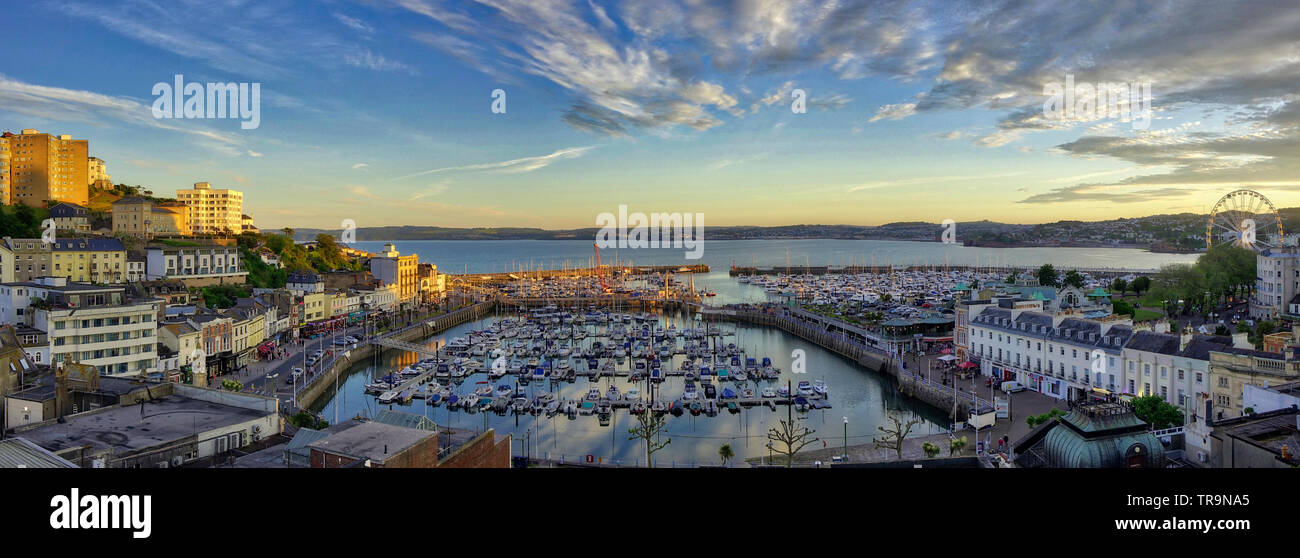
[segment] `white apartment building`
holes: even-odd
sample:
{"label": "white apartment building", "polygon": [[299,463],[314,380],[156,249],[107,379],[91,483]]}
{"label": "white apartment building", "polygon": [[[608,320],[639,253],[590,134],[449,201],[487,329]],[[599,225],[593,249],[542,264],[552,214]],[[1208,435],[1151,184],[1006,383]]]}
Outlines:
{"label": "white apartment building", "polygon": [[61,277],[44,277],[32,282],[0,284],[0,318],[4,323],[24,324],[46,333],[51,363],[78,362],[97,366],[103,376],[133,376],[143,374],[156,365],[156,318],[162,303],[159,299],[128,299],[124,287],[100,286],[87,283],[72,283]]}
{"label": "white apartment building", "polygon": [[197,182],[192,189],[177,190],[177,199],[188,207],[190,214],[190,225],[194,234],[224,233],[239,234],[243,229],[243,210],[242,203],[243,195],[241,191],[226,189],[213,189],[208,182]]}
{"label": "white apartment building", "polygon": [[969,321],[969,356],[979,359],[982,373],[1002,381],[1017,381],[1028,389],[1059,399],[1073,401],[1084,400],[1089,392],[1107,394],[1115,391],[1120,379],[1122,350],[1128,338],[1133,334],[1131,323],[1123,319],[1087,320],[1063,314],[1053,316],[1036,311],[1010,307],[1025,301],[1004,300],[997,306],[986,306]]}
{"label": "white apartment building", "polygon": [[147,251],[145,276],[147,280],[168,279],[180,280],[190,287],[237,283],[244,283],[248,272],[243,268],[238,248],[234,246],[220,246],[212,245],[192,247],[150,246]]}
{"label": "white apartment building", "polygon": [[89,184],[93,184],[98,181],[102,180],[107,181],[111,181],[111,176],[107,173],[106,164],[103,160],[96,157],[87,157],[87,176]]}
{"label": "white apartment building", "polygon": [[1249,305],[1249,313],[1252,318],[1261,319],[1272,318],[1284,313],[1288,313],[1288,304],[1300,291],[1300,251],[1293,249],[1267,249],[1257,254],[1257,276],[1256,289]]}

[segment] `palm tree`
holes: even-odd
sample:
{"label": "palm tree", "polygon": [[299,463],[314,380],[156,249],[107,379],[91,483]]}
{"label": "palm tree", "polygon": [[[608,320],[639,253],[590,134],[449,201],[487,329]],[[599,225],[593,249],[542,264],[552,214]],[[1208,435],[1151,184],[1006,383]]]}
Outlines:
{"label": "palm tree", "polygon": [[724,466],[735,456],[734,452],[729,444],[724,444],[719,448],[718,453]]}

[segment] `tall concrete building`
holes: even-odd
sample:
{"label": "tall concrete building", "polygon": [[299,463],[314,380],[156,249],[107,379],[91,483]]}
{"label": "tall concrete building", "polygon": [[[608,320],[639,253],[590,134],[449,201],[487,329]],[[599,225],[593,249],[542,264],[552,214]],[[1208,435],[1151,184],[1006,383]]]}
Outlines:
{"label": "tall concrete building", "polygon": [[177,190],[177,199],[186,204],[190,212],[190,225],[194,234],[217,234],[222,233],[239,234],[243,229],[242,192],[228,189],[213,189],[208,182],[197,182],[193,189]]}
{"label": "tall concrete building", "polygon": [[0,136],[0,204],[12,204],[10,196],[10,173],[9,169],[10,153],[10,139],[13,135],[7,132]]}
{"label": "tall concrete building", "polygon": [[64,201],[84,205],[88,203],[89,183],[88,170],[88,140],[74,140],[68,135],[57,136],[32,129],[25,129],[19,134],[5,133],[4,138],[7,145],[7,160],[1,166],[7,169],[7,203],[20,203],[35,207],[44,207],[48,201]]}

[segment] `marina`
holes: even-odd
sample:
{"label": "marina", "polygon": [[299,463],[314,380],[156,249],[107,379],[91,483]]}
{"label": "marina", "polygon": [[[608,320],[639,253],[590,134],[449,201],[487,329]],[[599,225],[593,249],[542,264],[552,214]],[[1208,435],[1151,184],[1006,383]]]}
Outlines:
{"label": "marina", "polygon": [[[715,461],[720,444],[731,444],[739,456],[768,456],[766,431],[789,414],[810,425],[833,424],[837,433],[844,416],[855,425],[850,439],[868,439],[888,413],[920,417],[929,431],[947,430],[944,413],[899,397],[893,379],[858,367],[842,357],[776,330],[696,319],[701,314],[636,312],[569,312],[543,307],[526,314],[509,313],[465,324],[423,341],[421,351],[389,350],[367,362],[354,364],[340,380],[338,399],[324,398],[314,409],[330,417],[338,404],[341,416],[374,415],[379,409],[392,408],[422,415],[456,428],[491,429],[515,435],[517,455],[552,456],[596,455],[604,460],[635,461],[641,455],[638,443],[628,440],[627,429],[636,423],[636,415],[648,412],[667,418],[666,436],[675,440],[654,458],[704,463]],[[789,371],[791,351],[797,347],[807,352],[809,374],[795,375]]]}

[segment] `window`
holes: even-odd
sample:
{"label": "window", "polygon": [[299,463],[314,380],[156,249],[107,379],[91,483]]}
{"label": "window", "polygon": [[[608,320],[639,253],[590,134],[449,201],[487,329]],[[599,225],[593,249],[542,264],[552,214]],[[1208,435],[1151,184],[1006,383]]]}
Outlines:
{"label": "window", "polygon": [[1220,377],[1218,383],[1219,387],[1225,388],[1230,387],[1230,383],[1229,378],[1225,377]]}

